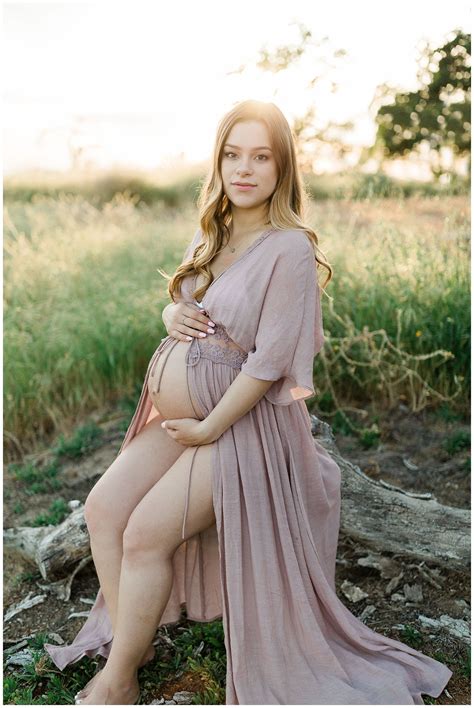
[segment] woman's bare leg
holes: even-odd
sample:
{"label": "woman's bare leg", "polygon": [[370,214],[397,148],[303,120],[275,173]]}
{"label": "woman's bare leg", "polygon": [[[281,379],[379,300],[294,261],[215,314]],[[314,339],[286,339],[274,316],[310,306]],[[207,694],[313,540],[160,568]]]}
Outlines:
{"label": "woman's bare leg", "polygon": [[114,461],[92,489],[85,503],[84,514],[88,528],[93,559],[112,625],[115,630],[119,581],[123,549],[123,534],[131,514],[143,498],[187,448],[171,438],[161,426],[161,418],[155,418],[147,424]]}
{"label": "woman's bare leg", "polygon": [[[113,629],[115,630],[120,574],[123,550],[123,534],[131,514],[139,502],[164,474],[183,452],[187,448],[171,438],[161,427],[162,416],[158,416],[149,422],[132,440],[101,477],[91,491],[86,501],[84,513],[88,528],[93,559]],[[100,671],[97,673],[76,696],[83,699],[89,693]],[[152,658],[154,653],[152,645],[146,648],[142,660],[143,664]]]}
{"label": "woman's bare leg", "polygon": [[[104,668],[89,694],[82,702],[86,704],[132,704],[138,691],[137,671],[141,657],[152,640],[170,595],[172,583],[172,558],[177,548],[183,541],[181,535],[189,470],[194,448],[188,447],[171,467],[144,497],[131,514],[123,538],[123,550],[115,633],[110,655]],[[194,463],[186,526],[187,538],[215,523],[212,493],[212,473],[211,462],[212,444],[199,446]]]}

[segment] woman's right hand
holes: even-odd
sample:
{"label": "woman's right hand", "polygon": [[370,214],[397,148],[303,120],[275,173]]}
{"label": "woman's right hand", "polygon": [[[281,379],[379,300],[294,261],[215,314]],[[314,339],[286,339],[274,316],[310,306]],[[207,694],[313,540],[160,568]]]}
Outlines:
{"label": "woman's right hand", "polygon": [[185,302],[180,302],[176,303],[171,303],[165,307],[162,313],[162,318],[166,329],[169,335],[176,339],[183,341],[191,341],[192,337],[203,337],[214,333],[215,329],[215,325],[209,317],[203,314],[204,311],[193,305]]}

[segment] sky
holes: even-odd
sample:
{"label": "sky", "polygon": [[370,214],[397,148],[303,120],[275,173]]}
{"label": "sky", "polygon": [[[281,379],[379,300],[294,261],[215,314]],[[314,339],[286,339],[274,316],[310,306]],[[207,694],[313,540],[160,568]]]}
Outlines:
{"label": "sky", "polygon": [[[354,146],[370,145],[376,132],[369,106],[378,84],[389,83],[405,90],[417,89],[417,54],[422,40],[436,47],[444,42],[448,33],[458,27],[470,32],[470,5],[464,0],[399,0],[395,5],[373,0],[333,0],[329,3],[315,0],[244,0],[229,4],[215,0],[131,1],[96,2],[3,2],[3,171],[5,175],[33,169],[68,171],[75,163],[103,168],[123,167],[151,169],[205,161],[210,157],[217,125],[222,115],[238,101],[250,98],[276,102],[290,122],[313,104],[319,124],[352,120],[356,127],[349,139]],[[260,50],[299,42],[298,22],[311,30],[313,41],[329,38],[285,74],[262,73],[254,64]],[[348,52],[344,59],[331,61],[334,68],[309,91],[308,81],[322,71],[325,63],[337,48]],[[339,89],[331,92],[332,81]]]}

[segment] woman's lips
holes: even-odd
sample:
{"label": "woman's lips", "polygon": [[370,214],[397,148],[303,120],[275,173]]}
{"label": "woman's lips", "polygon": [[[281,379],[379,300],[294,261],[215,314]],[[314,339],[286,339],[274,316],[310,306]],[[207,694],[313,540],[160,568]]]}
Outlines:
{"label": "woman's lips", "polygon": [[234,183],[233,186],[237,189],[243,191],[248,191],[254,188],[255,188],[256,185],[241,185]]}

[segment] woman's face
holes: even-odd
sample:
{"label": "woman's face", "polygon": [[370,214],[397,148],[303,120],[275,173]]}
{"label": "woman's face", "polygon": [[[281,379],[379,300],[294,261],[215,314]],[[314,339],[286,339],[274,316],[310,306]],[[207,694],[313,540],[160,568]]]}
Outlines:
{"label": "woman's face", "polygon": [[[259,121],[250,120],[236,123],[232,128],[224,145],[221,164],[221,171],[224,190],[228,198],[234,206],[242,208],[255,208],[265,203],[272,195],[276,186],[278,176],[276,163],[271,147],[269,135],[265,124]],[[251,184],[245,189],[240,189],[236,183]]]}

